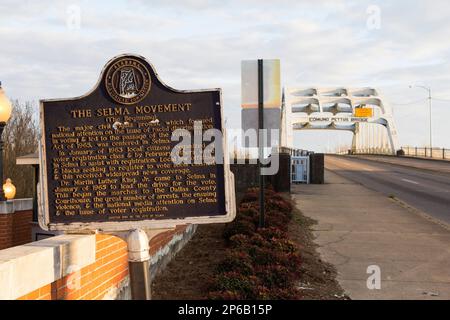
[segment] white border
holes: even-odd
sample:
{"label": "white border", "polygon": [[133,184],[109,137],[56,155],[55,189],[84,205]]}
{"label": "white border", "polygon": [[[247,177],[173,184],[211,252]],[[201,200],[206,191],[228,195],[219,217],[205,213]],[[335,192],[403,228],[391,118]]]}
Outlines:
{"label": "white border", "polygon": [[[54,99],[40,100],[40,115],[41,135],[39,152],[40,154],[40,184],[38,197],[39,209],[39,224],[42,229],[54,231],[78,231],[85,230],[112,231],[123,231],[135,229],[149,229],[172,228],[178,225],[195,224],[225,223],[233,221],[236,215],[236,206],[234,180],[234,176],[230,169],[227,146],[227,137],[223,114],[223,105],[221,89],[185,90],[177,90],[165,84],[159,77],[152,64],[143,57],[135,54],[123,54],[110,59],[101,72],[99,80],[93,89],[84,95],[78,97],[65,99]],[[158,80],[164,86],[168,89],[178,93],[214,92],[219,90],[220,102],[221,122],[223,135],[222,144],[224,155],[224,173],[225,195],[225,206],[226,214],[221,216],[212,216],[190,217],[182,219],[150,220],[119,222],[106,222],[72,223],[67,224],[59,223],[50,223],[48,205],[47,163],[45,145],[45,124],[43,106],[45,102],[52,102],[76,100],[86,97],[99,88],[105,72],[114,61],[123,57],[132,57],[144,60],[149,64]]]}

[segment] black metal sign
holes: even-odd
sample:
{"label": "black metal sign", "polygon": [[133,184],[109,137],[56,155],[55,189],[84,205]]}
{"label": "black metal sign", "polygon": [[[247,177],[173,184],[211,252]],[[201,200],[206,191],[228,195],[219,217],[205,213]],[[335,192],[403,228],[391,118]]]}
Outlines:
{"label": "black metal sign", "polygon": [[[41,123],[43,128],[41,158],[43,182],[41,193],[42,216],[41,225],[45,228],[55,230],[90,229],[121,230],[138,227],[165,227],[188,223],[207,223],[231,221],[234,216],[234,191],[233,178],[226,163],[208,158],[204,153],[208,145],[214,142],[214,155],[223,153],[225,144],[224,136],[220,141],[204,141],[204,133],[210,130],[222,131],[221,90],[180,91],[172,89],[161,82],[152,66],[144,58],[134,55],[124,55],[115,58],[107,64],[96,87],[87,95],[74,99],[41,101]],[[190,153],[183,163],[174,162],[174,149],[182,140],[171,137],[176,130],[188,133],[189,142],[181,153]],[[190,157],[196,152],[197,158]]]}

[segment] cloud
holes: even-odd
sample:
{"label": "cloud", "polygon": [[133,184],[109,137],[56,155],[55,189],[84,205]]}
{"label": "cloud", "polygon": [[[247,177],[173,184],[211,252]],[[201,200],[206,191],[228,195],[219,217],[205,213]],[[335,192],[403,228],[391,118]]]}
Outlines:
{"label": "cloud", "polygon": [[[192,89],[216,87],[223,88],[225,112],[230,127],[240,128],[240,61],[244,59],[281,58],[283,83],[287,86],[319,86],[338,85],[379,87],[391,102],[410,101],[421,95],[407,88],[410,83],[425,82],[434,87],[438,95],[449,98],[450,45],[447,40],[450,29],[450,3],[444,0],[426,1],[347,1],[341,0],[295,1],[284,0],[215,1],[198,0],[184,1],[145,1],[141,0],[119,1],[17,1],[3,0],[0,4],[0,38],[3,42],[0,54],[0,77],[11,97],[23,99],[33,99],[84,95],[95,83],[102,67],[114,55],[129,52],[142,54],[152,62],[165,82],[178,89]],[[413,113],[400,113],[398,120],[401,141],[413,144],[423,125],[423,116],[418,105]],[[378,6],[380,15],[380,29],[371,30],[367,28],[367,8],[372,5]],[[72,4],[80,8],[80,28],[71,30],[67,25],[68,9]],[[436,136],[450,136],[450,129],[438,122],[450,114],[441,104],[435,108],[442,114],[436,125]],[[306,148],[316,147],[317,143],[308,136],[307,140],[298,142]],[[445,139],[436,140],[450,147]]]}

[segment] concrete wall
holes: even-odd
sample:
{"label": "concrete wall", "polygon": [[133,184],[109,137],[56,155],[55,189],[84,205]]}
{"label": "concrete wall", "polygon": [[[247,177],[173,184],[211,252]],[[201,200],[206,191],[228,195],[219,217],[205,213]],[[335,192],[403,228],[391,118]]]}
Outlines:
{"label": "concrete wall", "polygon": [[[16,299],[25,300],[89,300],[112,299],[130,299],[129,275],[128,270],[128,255],[126,242],[120,238],[112,235],[90,234],[86,235],[62,235],[0,251],[0,300],[12,300]],[[195,232],[197,226],[180,226],[172,230],[163,231],[150,239],[150,251],[151,259],[150,264],[151,278],[163,270],[168,263],[175,255],[189,240]]]}
{"label": "concrete wall", "polygon": [[[234,160],[230,166],[231,170],[234,174],[235,180],[235,189],[238,194],[244,192],[251,187],[259,187],[259,172],[257,164],[250,164],[245,160]],[[274,155],[279,157],[279,169],[277,174],[273,176],[265,176],[266,184],[271,184],[277,192],[290,192],[291,179],[290,175],[291,169],[291,159],[289,154],[280,153],[279,155]]]}
{"label": "concrete wall", "polygon": [[310,183],[313,184],[323,184],[325,183],[324,176],[324,154],[311,154],[310,157]]}

